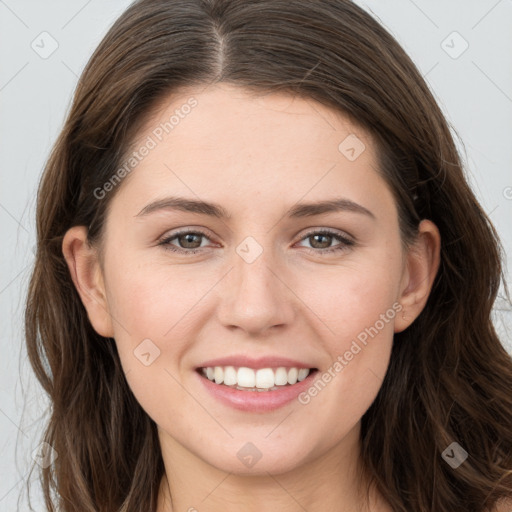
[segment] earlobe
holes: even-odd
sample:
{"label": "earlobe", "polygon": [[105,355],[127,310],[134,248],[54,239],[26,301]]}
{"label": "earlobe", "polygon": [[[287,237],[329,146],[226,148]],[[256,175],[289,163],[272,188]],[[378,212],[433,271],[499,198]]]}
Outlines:
{"label": "earlobe", "polygon": [[397,316],[395,323],[395,332],[400,332],[406,329],[419,315],[425,306],[431,291],[440,263],[440,252],[441,240],[439,231],[436,225],[428,220],[422,220],[419,226],[417,239],[406,255],[406,261],[399,300],[402,307],[402,314]]}
{"label": "earlobe", "polygon": [[89,320],[98,334],[105,337],[114,337],[113,328],[107,300],[105,286],[102,271],[98,259],[97,250],[89,245],[87,239],[87,228],[83,226],[74,226],[67,231],[62,241],[62,251],[75,287],[87,312]]}

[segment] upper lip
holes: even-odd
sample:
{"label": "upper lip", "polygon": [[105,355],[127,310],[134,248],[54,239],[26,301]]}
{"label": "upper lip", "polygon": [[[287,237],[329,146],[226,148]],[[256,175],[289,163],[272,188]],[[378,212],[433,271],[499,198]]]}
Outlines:
{"label": "upper lip", "polygon": [[284,367],[309,368],[315,368],[311,364],[283,357],[275,356],[266,356],[258,358],[254,358],[244,355],[235,355],[209,360],[202,363],[198,368],[202,368],[220,366],[246,367],[255,369]]}

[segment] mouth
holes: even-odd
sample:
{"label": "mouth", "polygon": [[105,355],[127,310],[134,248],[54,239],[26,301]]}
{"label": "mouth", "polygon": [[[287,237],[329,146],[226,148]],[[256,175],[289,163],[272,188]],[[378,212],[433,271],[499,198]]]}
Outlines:
{"label": "mouth", "polygon": [[272,392],[281,390],[292,387],[306,379],[310,378],[319,370],[315,368],[281,367],[255,369],[247,367],[223,366],[217,366],[213,367],[200,367],[195,370],[200,376],[221,387],[235,389],[240,391],[259,392]]}

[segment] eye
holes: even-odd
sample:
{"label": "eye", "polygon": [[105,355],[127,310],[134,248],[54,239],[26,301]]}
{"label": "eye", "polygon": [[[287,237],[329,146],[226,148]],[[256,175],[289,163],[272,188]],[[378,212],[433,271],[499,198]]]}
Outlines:
{"label": "eye", "polygon": [[[325,229],[323,230],[311,231],[304,236],[300,241],[311,240],[312,247],[306,249],[316,254],[326,254],[346,250],[350,247],[355,245],[355,242],[346,236],[336,231]],[[163,246],[165,250],[169,250],[181,254],[195,254],[203,250],[202,242],[201,238],[210,239],[203,231],[197,230],[183,230],[167,237],[160,241],[158,245]],[[333,247],[329,247],[334,240],[341,242]],[[178,242],[179,246],[173,244],[174,239]]]}
{"label": "eye", "polygon": [[[306,248],[314,253],[323,255],[346,250],[355,244],[355,242],[347,236],[335,231],[327,229],[316,231],[311,231],[304,236],[301,240],[309,240],[313,248]],[[333,247],[329,247],[333,240],[338,240],[340,243]]]}
{"label": "eye", "polygon": [[[201,238],[208,238],[204,232],[200,231],[183,230],[169,237],[165,238],[157,244],[164,247],[164,249],[183,254],[194,254],[201,251]],[[178,247],[170,242],[176,239],[182,247]]]}

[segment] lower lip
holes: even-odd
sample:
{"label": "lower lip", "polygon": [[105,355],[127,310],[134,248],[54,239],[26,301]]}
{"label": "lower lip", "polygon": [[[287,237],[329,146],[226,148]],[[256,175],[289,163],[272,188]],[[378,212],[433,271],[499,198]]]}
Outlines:
{"label": "lower lip", "polygon": [[297,396],[311,386],[318,370],[311,372],[305,379],[293,385],[286,386],[281,389],[273,391],[243,391],[223,385],[219,385],[211,381],[199,372],[195,372],[200,380],[208,391],[217,399],[221,402],[233,408],[247,412],[269,412],[284,406],[297,398]]}

